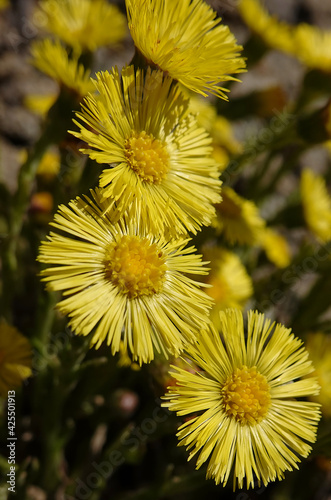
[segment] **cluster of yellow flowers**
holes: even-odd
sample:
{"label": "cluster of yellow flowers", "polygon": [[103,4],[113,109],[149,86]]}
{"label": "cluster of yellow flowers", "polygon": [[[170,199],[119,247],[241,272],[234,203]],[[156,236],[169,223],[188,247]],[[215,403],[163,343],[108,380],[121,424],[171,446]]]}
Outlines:
{"label": "cluster of yellow flowers", "polygon": [[294,26],[288,24],[269,14],[263,5],[260,0],[240,0],[239,6],[239,10],[244,20],[251,29],[253,33],[262,38],[267,45],[275,49],[283,51],[295,57],[309,68],[318,69],[329,72],[331,71],[331,31],[322,31],[315,27],[304,23]]}
{"label": "cluster of yellow flowers", "polygon": [[[204,248],[204,257],[187,243],[204,227],[212,225],[230,245],[262,245],[271,261],[284,268],[290,260],[287,242],[271,228],[267,228],[254,203],[241,197],[230,186],[222,187],[220,177],[229,154],[240,150],[227,122],[220,117],[209,119],[211,110],[189,92],[227,99],[224,84],[245,70],[245,61],[233,35],[204,0],[126,0],[128,23],[136,51],[131,65],[97,73],[93,79],[80,61],[82,56],[102,45],[118,43],[126,32],[122,14],[105,0],[95,0],[91,17],[91,0],[44,0],[40,3],[41,25],[58,38],[35,42],[32,51],[35,66],[84,99],[74,121],[75,127],[70,133],[86,145],[80,150],[103,167],[98,187],[59,208],[51,224],[54,229],[41,245],[38,261],[46,265],[40,273],[49,290],[64,292],[57,309],[70,318],[69,325],[76,334],[89,336],[96,349],[105,341],[113,354],[120,353],[141,364],[151,362],[158,352],[166,358],[183,354],[183,367],[173,367],[176,384],[170,387],[163,404],[180,416],[194,414],[178,429],[179,444],[190,450],[189,459],[198,454],[197,469],[208,460],[207,477],[225,485],[232,472],[234,488],[250,487],[283,478],[285,471],[295,468],[301,457],[307,457],[316,438],[316,427],[320,417],[319,403],[296,398],[316,396],[320,390],[317,378],[309,376],[314,370],[301,341],[282,325],[272,323],[257,312],[248,312],[246,334],[241,310],[253,293],[252,282],[238,256],[227,248]],[[303,195],[307,200],[313,182],[321,192],[324,188],[307,169],[302,178]],[[283,25],[280,49],[287,50],[290,44],[288,27]],[[331,224],[314,229],[324,242]],[[111,21],[114,30],[103,29]],[[273,29],[268,29],[269,36],[274,40]],[[260,22],[261,31],[267,22]],[[313,229],[315,218],[309,224]]]}

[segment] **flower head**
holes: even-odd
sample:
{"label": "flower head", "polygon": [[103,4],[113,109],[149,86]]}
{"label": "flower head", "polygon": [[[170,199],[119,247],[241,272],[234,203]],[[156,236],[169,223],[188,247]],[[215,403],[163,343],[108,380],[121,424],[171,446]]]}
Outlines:
{"label": "flower head", "polygon": [[151,233],[142,219],[133,219],[129,216],[123,216],[118,222],[114,221],[114,211],[106,210],[107,205],[101,201],[100,192],[92,192],[93,200],[76,198],[68,207],[61,205],[52,225],[63,233],[51,232],[48,240],[41,245],[39,261],[49,265],[41,274],[51,290],[63,290],[65,298],[58,304],[59,310],[71,318],[69,324],[77,334],[87,335],[94,329],[91,343],[98,348],[105,339],[111,347],[112,354],[119,352],[122,340],[125,348],[132,352],[133,361],[148,362],[154,358],[154,351],[178,355],[186,343],[194,339],[198,324],[209,322],[208,313],[212,300],[200,289],[200,285],[184,274],[207,274],[200,256],[193,253],[195,247],[184,247],[189,239],[172,239],[169,243],[162,234]]}
{"label": "flower head", "polygon": [[265,222],[258,213],[258,209],[254,203],[241,197],[230,187],[224,185],[222,192],[222,202],[216,206],[217,217],[212,221],[212,225],[220,232],[224,233],[224,238],[231,244],[237,243],[242,244],[253,245],[259,242],[261,233],[265,226]]}
{"label": "flower head", "polygon": [[311,449],[310,443],[315,441],[316,426],[320,417],[318,404],[294,399],[318,393],[318,384],[314,378],[302,378],[313,371],[308,355],[299,339],[295,338],[291,331],[280,324],[272,324],[261,314],[252,311],[248,313],[248,331],[245,337],[242,314],[237,308],[220,313],[221,327],[220,335],[215,332],[201,334],[196,344],[188,347],[187,351],[191,359],[200,368],[193,374],[189,364],[189,370],[173,367],[177,384],[170,386],[164,405],[181,415],[198,414],[180,426],[178,434],[181,444],[191,450],[189,460],[198,453],[197,468],[209,459],[207,478],[214,478],[216,483],[226,483],[232,470],[234,484],[241,488],[245,485],[254,487],[254,477],[265,485],[270,481],[283,478],[283,471],[296,468],[301,456],[306,457]]}
{"label": "flower head", "polygon": [[221,82],[236,79],[228,75],[244,71],[245,65],[244,59],[239,57],[242,47],[237,45],[234,37],[227,26],[220,24],[220,19],[216,18],[216,13],[202,0],[147,0],[126,0],[129,28],[136,47],[142,53],[149,63],[158,67],[189,89],[205,96],[210,93],[225,99],[227,90],[219,86]]}
{"label": "flower head", "polygon": [[188,101],[168,76],[164,78],[161,72],[135,70],[132,65],[122,70],[122,78],[116,68],[110,73],[106,72],[97,74],[96,88],[99,94],[95,96],[90,95],[85,99],[81,112],[76,115],[81,122],[75,122],[80,128],[80,132],[71,132],[77,137],[87,143],[90,149],[81,150],[100,163],[108,164],[100,179],[104,199],[108,198],[108,205],[116,205],[118,211],[122,213],[137,206],[144,220],[148,221],[155,231],[160,231],[166,228],[182,234],[188,230],[195,232],[202,225],[209,225],[215,212],[213,204],[220,201],[220,186],[218,166],[211,156],[211,140],[203,129],[198,126],[194,117],[188,113]]}
{"label": "flower head", "polygon": [[126,21],[125,17],[115,5],[109,4],[107,0],[41,0],[39,4],[39,24],[49,32],[58,37],[67,44],[80,52],[86,50],[93,51],[101,46],[115,44],[123,39],[126,33]]}
{"label": "flower head", "polygon": [[325,181],[322,176],[317,175],[311,170],[307,168],[302,173],[300,187],[303,207],[304,215],[307,224],[310,229],[321,241],[326,242],[331,239],[331,199],[327,190]]}
{"label": "flower head", "polygon": [[68,53],[64,46],[58,41],[53,41],[49,39],[39,41],[35,41],[31,47],[31,53],[33,57],[32,64],[42,72],[54,79],[61,85],[72,91],[76,92],[79,96],[83,96],[94,89],[90,79],[90,71],[85,69],[83,65],[78,62],[78,58],[76,55],[69,59]]}
{"label": "flower head", "polygon": [[276,16],[271,16],[264,7],[259,0],[241,0],[239,4],[239,10],[241,15],[246,23],[251,29],[255,33],[263,39],[265,43],[272,48],[292,54],[294,50],[293,31],[293,27],[290,25],[277,19]]}
{"label": "flower head", "polygon": [[323,71],[330,72],[331,70],[331,31],[324,31],[315,26],[307,25],[309,24],[302,23],[297,26],[294,31],[294,35],[295,53],[298,59],[309,68],[319,69]]}
{"label": "flower head", "polygon": [[32,351],[29,341],[15,328],[2,322],[0,325],[0,395],[3,397],[7,396],[7,391],[20,386],[23,380],[24,380],[32,375],[31,369]]}

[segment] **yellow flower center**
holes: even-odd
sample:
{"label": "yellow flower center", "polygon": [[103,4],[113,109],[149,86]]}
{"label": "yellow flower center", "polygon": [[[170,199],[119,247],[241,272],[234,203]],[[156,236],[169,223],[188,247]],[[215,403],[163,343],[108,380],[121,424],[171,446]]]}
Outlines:
{"label": "yellow flower center", "polygon": [[119,242],[110,244],[106,252],[105,261],[106,274],[107,278],[123,292],[127,294],[131,298],[159,293],[162,289],[165,278],[166,269],[165,260],[162,253],[156,244],[151,244],[147,238],[141,238],[137,236],[123,236]]}
{"label": "yellow flower center", "polygon": [[268,383],[266,377],[260,374],[255,367],[248,368],[246,365],[241,368],[237,368],[227,379],[222,389],[222,394],[225,410],[228,416],[232,416],[242,424],[246,424],[255,425],[261,421],[267,414],[270,404],[270,388]]}
{"label": "yellow flower center", "polygon": [[151,184],[160,184],[165,177],[169,169],[169,155],[165,145],[159,140],[143,131],[143,132],[133,134],[132,137],[125,141],[125,153],[128,163],[135,172],[139,175],[141,179]]}

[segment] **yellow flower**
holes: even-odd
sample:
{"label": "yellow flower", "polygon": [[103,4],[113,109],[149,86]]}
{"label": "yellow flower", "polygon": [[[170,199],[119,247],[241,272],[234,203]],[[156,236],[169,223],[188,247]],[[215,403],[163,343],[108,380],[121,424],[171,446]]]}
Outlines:
{"label": "yellow flower", "polygon": [[248,275],[245,268],[241,262],[240,258],[234,253],[221,248],[214,247],[212,248],[204,248],[203,253],[204,257],[211,262],[211,270],[209,275],[205,281],[212,287],[207,289],[207,293],[214,299],[215,303],[211,313],[211,318],[215,324],[219,324],[219,311],[229,308],[237,308],[242,309],[245,305],[248,299],[252,296],[253,292],[252,280]]}
{"label": "yellow flower", "polygon": [[245,199],[240,196],[230,187],[224,185],[222,192],[222,202],[216,206],[217,216],[212,222],[217,231],[222,232],[226,240],[231,244],[237,243],[242,244],[253,245],[259,243],[261,232],[264,228],[265,224],[264,220],[260,217],[256,205],[251,201]]}
{"label": "yellow flower", "polygon": [[293,28],[286,23],[278,20],[275,16],[271,16],[261,4],[259,0],[241,0],[238,7],[242,18],[252,31],[263,39],[265,43],[272,48],[292,54],[294,50],[293,37]]}
{"label": "yellow flower", "polygon": [[60,153],[58,149],[50,149],[45,153],[40,162],[38,166],[37,173],[40,177],[42,177],[47,181],[52,179],[59,173],[61,164],[60,161]]}
{"label": "yellow flower", "polygon": [[58,82],[62,86],[82,96],[93,90],[93,85],[90,80],[90,71],[84,69],[84,66],[78,62],[78,56],[69,57],[67,51],[59,41],[53,41],[49,39],[40,41],[35,41],[31,46],[31,53],[33,57],[32,64],[42,72],[46,74]]}
{"label": "yellow flower", "polygon": [[8,0],[0,0],[0,10],[6,9],[6,8],[10,6],[10,1]]}
{"label": "yellow flower", "polygon": [[331,31],[324,31],[314,26],[304,23],[294,26],[278,20],[275,16],[271,16],[261,4],[259,0],[241,0],[239,6],[239,10],[244,20],[253,32],[263,39],[264,42],[271,48],[283,51],[295,57],[308,67],[330,72],[331,68]]}
{"label": "yellow flower", "polygon": [[290,264],[291,258],[289,246],[285,238],[274,230],[270,228],[265,228],[261,234],[261,244],[267,255],[268,259],[278,267],[281,268],[287,267]]}
{"label": "yellow flower", "polygon": [[20,386],[23,380],[24,380],[32,375],[31,366],[32,353],[29,341],[15,328],[2,322],[0,325],[0,394],[3,398],[7,396],[7,392]]}
{"label": "yellow flower", "polygon": [[93,51],[101,46],[115,44],[122,40],[126,34],[126,21],[125,17],[115,5],[109,4],[107,0],[40,0],[38,16],[40,26],[58,37],[67,44],[80,52],[86,50]]}
{"label": "yellow flower", "polygon": [[324,178],[316,174],[310,169],[307,168],[302,172],[300,188],[304,214],[306,222],[309,228],[321,241],[326,242],[331,239],[331,199],[328,193]]}
{"label": "yellow flower", "polygon": [[100,177],[104,199],[108,198],[108,205],[115,205],[120,213],[130,209],[134,218],[137,209],[154,230],[158,232],[166,228],[182,234],[188,230],[194,232],[202,225],[209,225],[215,213],[213,205],[221,200],[218,166],[211,156],[211,140],[205,131],[198,126],[194,117],[188,113],[188,102],[178,88],[169,77],[163,78],[162,73],[149,70],[145,73],[141,70],[135,71],[132,65],[122,70],[122,78],[117,70],[97,74],[96,88],[99,94],[95,96],[89,95],[84,101],[81,113],[76,113],[81,122],[75,122],[80,128],[80,132],[71,132],[77,137],[86,142],[91,149],[81,149],[99,163],[109,164]]}
{"label": "yellow flower", "polygon": [[24,97],[24,103],[25,107],[34,113],[41,116],[45,116],[56,100],[57,96],[56,94],[43,95],[35,94],[30,94]]}
{"label": "yellow flower", "polygon": [[154,358],[154,351],[161,352],[167,357],[168,352],[177,356],[186,343],[194,339],[198,325],[209,323],[208,314],[212,301],[199,287],[204,286],[187,277],[184,273],[203,275],[207,273],[200,255],[194,254],[194,247],[185,248],[188,239],[173,239],[169,242],[162,234],[156,236],[147,229],[145,222],[125,215],[116,223],[117,211],[107,210],[107,205],[101,201],[100,191],[92,192],[93,200],[76,198],[68,207],[61,205],[52,225],[66,235],[51,231],[48,241],[42,243],[38,260],[51,266],[41,272],[50,290],[63,290],[65,298],[58,304],[59,310],[71,318],[69,324],[77,334],[87,335],[95,328],[91,343],[98,348],[105,339],[111,347],[112,354],[119,352],[122,340],[125,348],[132,353],[133,361],[148,362]]}
{"label": "yellow flower", "polygon": [[244,59],[238,56],[243,47],[237,45],[235,38],[227,26],[220,24],[220,19],[216,17],[216,13],[202,0],[147,0],[126,0],[129,28],[136,47],[143,55],[147,59],[148,63],[156,66],[189,89],[205,96],[210,93],[227,100],[225,92],[229,90],[220,87],[221,82],[236,79],[228,75],[244,71],[245,65]]}
{"label": "yellow flower", "polygon": [[220,313],[221,327],[220,335],[215,332],[201,334],[197,343],[187,348],[189,356],[200,369],[195,373],[174,367],[177,384],[170,387],[164,405],[181,416],[195,414],[192,418],[179,427],[179,444],[190,450],[189,460],[198,453],[197,468],[209,459],[206,478],[214,478],[215,482],[226,484],[232,469],[234,487],[254,487],[255,476],[258,484],[284,478],[284,471],[298,468],[299,456],[307,457],[311,449],[310,443],[315,442],[316,426],[320,417],[319,404],[294,399],[319,393],[316,378],[303,378],[314,370],[301,341],[292,334],[290,330],[279,324],[270,324],[270,320],[265,320],[264,315],[250,311],[248,315],[248,331],[245,337],[242,314],[237,308]]}
{"label": "yellow flower", "polygon": [[314,373],[317,377],[321,388],[320,394],[309,398],[321,404],[322,413],[327,417],[331,417],[331,336],[320,332],[316,332],[308,335],[306,345],[308,352],[316,369]]}
{"label": "yellow flower", "polygon": [[331,71],[331,31],[323,31],[316,27],[304,23],[299,25],[295,28],[294,35],[294,40],[296,56],[300,61],[310,68],[318,69],[329,72]]}

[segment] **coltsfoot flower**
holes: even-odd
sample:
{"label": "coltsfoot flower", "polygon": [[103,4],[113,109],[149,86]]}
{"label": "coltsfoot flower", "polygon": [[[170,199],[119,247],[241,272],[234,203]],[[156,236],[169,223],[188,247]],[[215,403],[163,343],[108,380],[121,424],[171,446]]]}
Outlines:
{"label": "coltsfoot flower", "polygon": [[306,376],[314,370],[302,343],[291,331],[280,324],[273,324],[260,313],[249,311],[248,316],[248,332],[244,334],[243,315],[238,309],[229,309],[220,313],[221,327],[220,334],[213,331],[201,334],[196,344],[187,348],[187,354],[199,368],[194,374],[190,363],[186,369],[173,366],[176,385],[169,386],[164,405],[181,416],[195,415],[180,426],[178,434],[179,444],[190,450],[189,460],[198,453],[197,468],[209,459],[206,478],[213,478],[218,483],[226,484],[232,470],[234,487],[254,487],[255,478],[259,484],[284,478],[284,471],[296,468],[301,457],[307,457],[311,449],[310,443],[315,441],[316,427],[320,417],[319,404],[295,399],[317,394],[319,387],[315,378]]}
{"label": "coltsfoot flower", "polygon": [[331,241],[331,199],[328,193],[325,181],[323,177],[315,173],[310,169],[306,168],[302,173],[301,178],[300,187],[304,216],[309,229],[323,242]]}
{"label": "coltsfoot flower", "polygon": [[83,64],[79,63],[77,55],[73,55],[70,59],[66,48],[58,41],[53,41],[49,39],[37,40],[31,44],[32,63],[35,67],[59,83],[60,86],[63,86],[70,90],[75,92],[82,97],[94,89],[90,79],[90,71],[85,69]]}
{"label": "coltsfoot flower", "polygon": [[277,19],[277,17],[269,14],[263,5],[259,0],[241,0],[238,7],[240,13],[244,20],[251,30],[263,39],[265,43],[272,48],[292,54],[294,51],[293,30],[293,26],[290,25]]}
{"label": "coltsfoot flower", "polygon": [[86,50],[94,51],[100,46],[116,44],[124,38],[127,30],[125,17],[115,5],[111,5],[107,0],[41,0],[39,3],[39,12],[35,17],[39,21],[39,25],[75,49],[80,52]]}
{"label": "coltsfoot flower", "polygon": [[221,87],[219,83],[236,79],[230,75],[244,71],[245,65],[244,59],[239,57],[242,47],[237,44],[235,38],[227,26],[220,24],[221,20],[217,17],[215,12],[202,0],[137,0],[126,0],[129,28],[136,47],[140,51],[150,64],[156,66],[189,89],[205,96],[210,93],[227,100],[226,93],[229,90]]}
{"label": "coltsfoot flower", "polygon": [[7,392],[20,386],[24,380],[31,376],[32,351],[31,346],[27,338],[22,335],[17,329],[2,322],[0,325],[0,394],[3,398],[7,396]]}
{"label": "coltsfoot flower", "polygon": [[52,224],[59,231],[50,233],[47,241],[42,243],[38,260],[49,265],[41,274],[49,289],[63,291],[64,298],[58,305],[59,310],[70,317],[69,324],[77,334],[87,335],[94,329],[91,343],[98,348],[105,339],[113,354],[124,348],[132,353],[132,358],[140,363],[152,361],[155,351],[163,353],[167,357],[169,353],[178,355],[186,343],[194,340],[199,325],[209,323],[208,314],[213,300],[201,289],[201,285],[184,274],[207,274],[200,255],[194,253],[194,247],[186,247],[187,239],[166,240],[162,234],[157,236],[149,231],[144,221],[126,216],[115,222],[113,211],[107,210],[99,191],[92,192],[93,200],[78,198],[67,206],[61,205]]}
{"label": "coltsfoot flower", "polygon": [[80,121],[75,121],[81,132],[71,132],[77,137],[86,142],[90,149],[81,149],[97,162],[108,164],[100,177],[100,185],[103,189],[103,196],[111,207],[115,205],[120,214],[130,209],[134,218],[137,212],[133,210],[136,205],[143,219],[157,232],[167,229],[178,233],[195,232],[203,225],[209,225],[215,213],[213,204],[221,201],[218,165],[212,158],[211,139],[203,128],[198,126],[194,117],[188,111],[189,102],[168,76],[164,78],[162,72],[135,70],[132,65],[123,69],[121,77],[117,69],[97,74],[95,85],[98,95],[89,95],[84,101],[81,112],[76,115]]}

